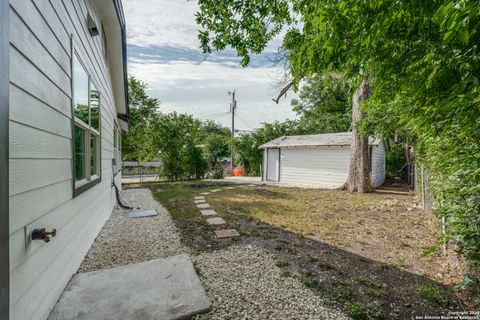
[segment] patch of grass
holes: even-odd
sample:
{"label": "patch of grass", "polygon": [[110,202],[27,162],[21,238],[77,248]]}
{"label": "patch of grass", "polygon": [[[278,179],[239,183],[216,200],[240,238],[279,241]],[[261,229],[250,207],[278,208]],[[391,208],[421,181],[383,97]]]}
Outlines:
{"label": "patch of grass", "polygon": [[288,252],[292,254],[296,253],[296,250],[294,245],[287,241],[282,239],[277,239],[276,241],[275,250]]}
{"label": "patch of grass", "polygon": [[329,263],[325,261],[319,261],[317,265],[321,268],[323,269],[330,270],[335,270],[336,268],[336,267]]}
{"label": "patch of grass", "polygon": [[450,299],[438,288],[432,285],[428,284],[419,284],[416,289],[419,297],[432,303],[439,305],[448,305],[450,301]]}
{"label": "patch of grass", "polygon": [[318,286],[318,281],[315,279],[307,279],[303,281],[304,285],[308,287],[309,288],[313,288]]}
{"label": "patch of grass", "polygon": [[401,257],[397,258],[396,265],[399,267],[404,268],[408,268],[409,266],[405,260],[404,258],[399,258]]}
{"label": "patch of grass", "polygon": [[276,262],[276,266],[277,266],[281,268],[283,268],[289,266],[289,262],[285,261],[278,261]]}
{"label": "patch of grass", "polygon": [[347,311],[348,315],[352,318],[356,320],[378,319],[383,318],[382,313],[381,304],[374,302],[375,303],[364,304],[357,302],[348,302],[345,304]]}
{"label": "patch of grass", "polygon": [[284,277],[293,277],[292,271],[291,273],[289,270],[284,270],[283,272],[282,270],[281,276]]}
{"label": "patch of grass", "polygon": [[371,288],[378,287],[378,285],[376,279],[370,276],[362,276],[357,279],[357,281],[358,283]]}
{"label": "patch of grass", "polygon": [[355,319],[361,320],[365,319],[369,319],[369,315],[368,310],[363,304],[351,302],[347,302],[346,305],[345,305],[349,316]]}
{"label": "patch of grass", "polygon": [[377,298],[384,297],[386,295],[383,291],[373,288],[369,288],[368,290],[367,288],[366,294],[369,296]]}
{"label": "patch of grass", "polygon": [[201,269],[198,263],[199,262],[194,261],[193,264],[194,269],[198,276],[201,277],[202,275]]}
{"label": "patch of grass", "polygon": [[314,263],[319,261],[320,260],[316,257],[310,255],[308,256],[307,257],[307,261],[311,263]]}
{"label": "patch of grass", "polygon": [[347,302],[352,300],[353,292],[349,285],[345,282],[341,280],[337,279],[336,278],[333,282],[334,287],[333,292],[335,298],[341,301]]}
{"label": "patch of grass", "polygon": [[438,245],[434,245],[432,246],[431,246],[425,250],[421,253],[421,257],[425,257],[430,255],[438,251],[439,250],[439,246]]}

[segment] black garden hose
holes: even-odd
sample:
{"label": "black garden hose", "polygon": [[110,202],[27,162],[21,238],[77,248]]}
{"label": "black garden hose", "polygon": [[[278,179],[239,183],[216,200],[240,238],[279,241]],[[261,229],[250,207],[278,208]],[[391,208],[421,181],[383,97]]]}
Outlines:
{"label": "black garden hose", "polygon": [[133,208],[123,203],[121,198],[120,196],[120,192],[118,188],[115,183],[116,182],[112,182],[112,188],[113,186],[115,188],[115,192],[118,205],[123,209],[128,210],[132,210]]}

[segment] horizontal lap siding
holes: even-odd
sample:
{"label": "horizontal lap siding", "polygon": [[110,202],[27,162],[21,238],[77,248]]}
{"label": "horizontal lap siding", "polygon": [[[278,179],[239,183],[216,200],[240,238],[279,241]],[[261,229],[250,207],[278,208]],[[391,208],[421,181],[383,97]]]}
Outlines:
{"label": "horizontal lap siding", "polygon": [[[112,174],[111,159],[113,155],[113,133],[115,112],[110,75],[102,50],[102,36],[92,38],[86,29],[87,8],[93,16],[97,15],[96,10],[88,0],[10,0],[10,144],[10,228],[11,316],[13,320],[45,319],[54,305],[71,276],[75,272],[99,231],[110,214],[114,203],[114,193],[110,186]],[[101,154],[102,182],[74,199],[72,190],[71,109],[71,46],[70,35],[73,35],[75,48],[101,94]],[[26,231],[38,227],[57,230],[57,237],[48,243],[26,240]]]}
{"label": "horizontal lap siding", "polygon": [[350,158],[350,147],[315,147],[311,148],[282,148],[281,153],[280,183],[287,183],[313,185],[325,187],[335,187],[340,186],[347,180],[348,174],[348,169]]}
{"label": "horizontal lap siding", "polygon": [[371,179],[373,187],[377,187],[383,184],[385,180],[385,149],[383,143],[380,143],[376,146],[372,146],[372,166]]}

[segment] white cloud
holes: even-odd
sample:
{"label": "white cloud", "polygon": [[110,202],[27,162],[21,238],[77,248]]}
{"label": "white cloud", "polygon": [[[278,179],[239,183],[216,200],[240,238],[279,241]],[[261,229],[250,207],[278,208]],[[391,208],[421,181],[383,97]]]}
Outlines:
{"label": "white cloud", "polygon": [[[129,73],[148,83],[150,95],[158,98],[162,101],[161,108],[163,112],[176,111],[182,113],[188,113],[202,119],[210,118],[214,115],[227,112],[229,108],[230,98],[226,91],[237,89],[238,113],[237,128],[246,129],[257,127],[263,122],[270,122],[296,117],[289,105],[290,97],[277,105],[271,100],[275,94],[272,88],[275,73],[279,70],[267,67],[243,68],[232,62],[232,56],[218,54],[198,65],[198,41],[196,37],[198,28],[194,16],[198,5],[193,1],[151,0],[124,0],[124,8],[127,22],[128,42],[132,49],[132,54],[129,58]],[[212,118],[225,125],[230,125],[230,117],[226,115]],[[268,49],[274,51],[279,42],[277,38]],[[179,51],[171,50],[176,47]]]}
{"label": "white cloud", "polygon": [[[267,68],[246,68],[225,66],[207,61],[199,65],[193,63],[176,61],[168,64],[154,64],[130,63],[130,73],[149,84],[149,94],[162,100],[161,108],[163,112],[177,111],[183,113],[188,113],[202,119],[229,111],[230,98],[226,92],[235,89],[237,93],[238,109],[239,116],[247,123],[238,123],[239,128],[257,127],[263,122],[271,122],[277,120],[291,119],[295,117],[289,105],[289,100],[284,100],[278,105],[271,100],[275,95],[272,88],[274,70]],[[228,126],[230,119],[225,116],[214,119]]]}
{"label": "white cloud", "polygon": [[198,7],[196,1],[162,0],[128,0],[123,2],[127,25],[128,43],[141,46],[165,46],[191,48],[198,48],[199,43],[196,37],[198,28],[195,22],[195,13]]}

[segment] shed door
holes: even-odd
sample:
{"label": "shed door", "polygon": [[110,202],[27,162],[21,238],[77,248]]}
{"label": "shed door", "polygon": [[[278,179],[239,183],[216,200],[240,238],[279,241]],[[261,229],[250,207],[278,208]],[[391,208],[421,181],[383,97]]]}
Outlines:
{"label": "shed door", "polygon": [[279,149],[268,149],[267,154],[267,181],[279,181],[279,176],[278,178],[279,170],[279,153],[280,155]]}

